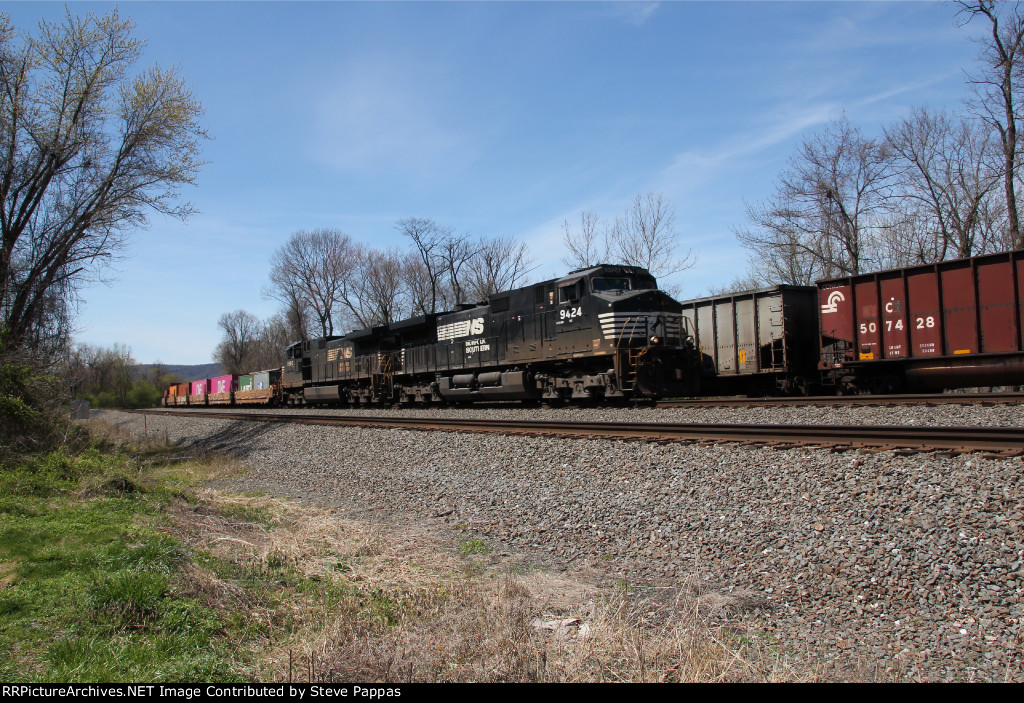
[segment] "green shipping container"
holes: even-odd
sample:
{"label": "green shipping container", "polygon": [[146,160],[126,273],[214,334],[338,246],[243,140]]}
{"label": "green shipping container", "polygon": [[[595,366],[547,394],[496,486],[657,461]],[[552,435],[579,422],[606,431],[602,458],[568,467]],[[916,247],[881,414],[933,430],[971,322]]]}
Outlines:
{"label": "green shipping container", "polygon": [[253,380],[252,375],[242,375],[238,377],[238,391],[246,391],[253,390]]}

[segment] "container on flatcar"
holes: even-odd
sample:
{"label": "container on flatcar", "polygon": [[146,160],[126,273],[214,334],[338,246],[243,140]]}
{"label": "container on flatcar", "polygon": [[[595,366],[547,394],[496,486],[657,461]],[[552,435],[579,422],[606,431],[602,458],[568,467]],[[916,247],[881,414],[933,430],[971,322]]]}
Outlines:
{"label": "container on flatcar", "polygon": [[249,376],[250,380],[248,389],[240,387],[245,376],[239,378],[239,389],[234,394],[235,404],[273,404],[277,402],[277,389],[280,384],[281,368],[269,370],[254,372]]}
{"label": "container on flatcar", "polygon": [[820,366],[832,381],[850,390],[882,392],[903,390],[906,385],[920,390],[1024,383],[1024,302],[1020,296],[1024,281],[1024,252],[1015,251],[820,281],[818,287],[821,346]]}
{"label": "container on flatcar", "polygon": [[209,379],[208,392],[208,404],[227,405],[232,403],[234,390],[237,390],[238,380],[238,375],[229,374]]}
{"label": "container on flatcar", "polygon": [[812,287],[781,285],[772,288],[726,294],[682,302],[684,327],[693,337],[703,357],[704,391],[712,393],[746,393],[805,392],[817,375],[816,289]]}
{"label": "container on flatcar", "polygon": [[248,391],[253,390],[253,378],[252,374],[247,374],[238,376],[238,391]]}
{"label": "container on flatcar", "polygon": [[171,384],[164,392],[162,395],[161,404],[166,407],[167,406],[176,405],[174,390],[175,391],[174,384]]}
{"label": "container on flatcar", "polygon": [[188,405],[206,405],[210,385],[208,379],[202,379],[190,382],[189,387]]}
{"label": "container on flatcar", "polygon": [[253,390],[269,389],[274,384],[278,383],[280,380],[281,368],[255,372],[252,375],[253,381]]}
{"label": "container on flatcar", "polygon": [[186,405],[188,401],[189,387],[189,383],[177,383],[169,386],[166,398],[166,405]]}

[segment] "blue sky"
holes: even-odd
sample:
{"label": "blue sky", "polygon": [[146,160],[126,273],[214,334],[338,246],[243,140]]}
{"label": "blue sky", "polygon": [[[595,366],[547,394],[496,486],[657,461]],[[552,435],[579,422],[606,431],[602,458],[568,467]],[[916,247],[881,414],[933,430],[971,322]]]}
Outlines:
{"label": "blue sky", "polygon": [[[141,362],[206,363],[220,337],[216,322],[221,314],[241,307],[266,318],[277,305],[262,298],[272,252],[299,228],[334,227],[371,246],[406,246],[393,226],[400,217],[426,217],[475,235],[515,235],[527,241],[537,265],[534,280],[563,274],[560,225],[584,208],[614,218],[638,192],[660,191],[674,204],[681,245],[697,253],[697,266],[673,278],[685,297],[695,297],[744,273],[746,256],[731,231],[744,222],[744,203],[764,199],[802,136],[844,113],[869,134],[919,105],[958,109],[967,92],[962,70],[973,65],[981,26],[958,27],[949,2],[121,2],[118,10],[137,21],[136,36],[148,41],[142,65],[178,66],[204,108],[203,126],[211,135],[198,185],[184,193],[200,212],[185,223],[154,216],[148,229],[138,232],[106,284],[86,288],[77,339],[93,344],[127,343]],[[64,3],[6,2],[3,9],[20,29],[64,13]],[[72,13],[104,13],[115,4],[71,2]]]}

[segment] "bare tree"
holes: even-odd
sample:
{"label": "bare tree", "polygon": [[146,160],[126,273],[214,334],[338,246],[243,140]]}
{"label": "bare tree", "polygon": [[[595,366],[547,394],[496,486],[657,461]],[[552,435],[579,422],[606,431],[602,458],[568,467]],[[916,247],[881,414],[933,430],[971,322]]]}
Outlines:
{"label": "bare tree", "polygon": [[259,335],[252,346],[245,372],[274,368],[282,365],[283,354],[284,350],[289,344],[303,338],[296,338],[291,335],[288,323],[284,315],[278,314],[273,316],[262,324]]}
{"label": "bare tree", "polygon": [[453,236],[454,229],[440,226],[431,219],[411,217],[397,221],[396,228],[412,241],[422,267],[423,280],[429,285],[429,297],[424,302],[424,313],[434,313],[438,311],[439,298],[443,297],[444,262],[441,253],[445,240]]}
{"label": "bare tree", "polygon": [[218,363],[230,374],[239,374],[252,370],[253,361],[252,357],[262,331],[263,325],[257,317],[246,311],[241,309],[221,315],[217,325],[225,332],[222,340],[214,350],[213,360]]}
{"label": "bare tree", "polygon": [[922,108],[885,129],[885,135],[894,154],[894,168],[897,184],[894,199],[905,223],[895,222],[893,227],[906,233],[887,240],[898,242],[893,253],[908,260],[895,265],[941,261],[949,256],[967,257],[981,252],[981,212],[986,199],[999,186],[999,170],[991,168],[991,158],[994,146],[988,130],[979,129],[977,124],[968,120],[955,118],[944,111],[932,112]]}
{"label": "bare tree", "polygon": [[177,199],[180,186],[194,183],[200,167],[199,143],[206,136],[196,122],[202,110],[177,72],[153,67],[132,75],[130,69],[140,56],[143,43],[131,36],[132,25],[113,10],[101,17],[76,18],[69,11],[60,23],[40,22],[37,37],[18,36],[7,15],[0,15],[0,310],[8,348],[25,346],[52,322],[54,310],[65,319],[78,282],[100,270],[126,241],[129,232],[145,225],[151,211],[183,219],[193,210]]}
{"label": "bare tree", "polygon": [[998,134],[1002,153],[1002,180],[1010,238],[1014,249],[1024,248],[1020,226],[1016,192],[1016,180],[1019,174],[1020,150],[1017,123],[1021,118],[1021,84],[1024,77],[1024,16],[1019,3],[1002,3],[991,0],[984,0],[977,2],[961,1],[959,14],[965,24],[978,17],[988,22],[989,36],[983,40],[978,70],[967,77],[974,91],[974,97],[969,103],[974,112],[994,128]]}
{"label": "bare tree", "polygon": [[107,394],[109,403],[123,407],[127,405],[137,366],[130,349],[125,345],[116,343],[108,348],[79,344],[70,352],[68,374],[72,387],[73,395],[79,395],[86,387],[96,395]]}
{"label": "bare tree", "polygon": [[[407,272],[416,276],[412,286],[418,291],[413,297],[419,300],[413,307],[428,313],[435,313],[442,309],[450,309],[460,303],[466,302],[469,268],[469,264],[477,254],[478,247],[469,234],[456,234],[454,228],[439,225],[431,219],[415,218],[406,218],[396,223],[396,228],[411,240],[420,266],[407,267]],[[419,290],[429,286],[429,296],[419,295]]]}
{"label": "bare tree", "polygon": [[591,267],[605,262],[609,259],[607,241],[603,234],[599,232],[601,228],[601,221],[598,215],[591,211],[581,210],[579,214],[579,228],[575,229],[567,220],[563,221],[561,239],[569,254],[562,258],[562,262],[571,269],[582,269]]}
{"label": "bare tree", "polygon": [[401,253],[394,251],[383,251],[372,249],[364,252],[353,285],[349,290],[345,302],[355,322],[361,327],[366,328],[390,323],[410,315],[413,307],[409,299],[407,282],[404,277],[405,259]]}
{"label": "bare tree", "polygon": [[788,211],[781,203],[774,200],[760,205],[745,204],[747,217],[754,227],[734,228],[734,233],[748,253],[748,277],[770,284],[811,285],[825,274],[824,265],[817,253],[813,242],[808,234],[786,224],[785,217]]}
{"label": "bare tree", "polygon": [[130,348],[126,345],[115,343],[108,351],[111,367],[113,391],[118,405],[122,407],[128,406],[129,394],[132,388],[137,363],[132,354]]}
{"label": "bare tree", "polygon": [[292,340],[304,340],[310,337],[309,331],[312,326],[309,308],[304,299],[295,289],[286,289],[284,297],[286,302],[281,313],[288,330],[289,335]]}
{"label": "bare tree", "polygon": [[450,229],[448,235],[440,242],[438,258],[440,262],[444,277],[444,286],[441,291],[445,294],[445,306],[450,309],[459,304],[467,302],[466,293],[467,284],[466,280],[470,262],[474,259],[477,253],[477,247],[468,234],[457,235]]}
{"label": "bare tree", "polygon": [[307,315],[314,320],[320,334],[327,337],[334,334],[336,316],[342,312],[346,286],[352,285],[350,279],[358,264],[360,252],[349,236],[335,229],[319,229],[311,231],[297,231],[272,255],[270,279],[272,284],[264,293],[282,302],[297,322]]}
{"label": "bare tree", "polygon": [[403,281],[409,315],[414,316],[428,314],[430,310],[432,291],[432,283],[423,263],[415,253],[409,253],[402,258],[400,275]]}
{"label": "bare tree", "polygon": [[1006,225],[1006,208],[1004,199],[995,197],[984,200],[979,211],[979,218],[978,239],[981,243],[980,248],[980,253],[1010,251],[1013,247],[1010,230]]}
{"label": "bare tree", "polygon": [[279,276],[275,282],[272,268],[271,275],[272,284],[263,287],[261,294],[264,299],[276,300],[282,304],[280,314],[287,327],[289,335],[293,340],[302,340],[310,338],[309,330],[314,326],[311,320],[311,306],[302,289],[301,282],[298,278],[289,276]]}
{"label": "bare tree", "polygon": [[512,237],[499,237],[491,239],[482,239],[477,248],[476,253],[469,263],[468,285],[471,298],[478,301],[486,300],[487,296],[524,285],[527,281],[526,277],[532,264],[526,244]]}
{"label": "bare tree", "polygon": [[817,277],[860,273],[871,260],[872,244],[878,224],[886,213],[891,182],[891,150],[887,143],[866,138],[844,116],[821,131],[806,138],[779,177],[775,195],[763,204],[746,207],[751,226],[736,230],[737,238],[751,253],[756,263],[765,262],[762,278],[779,282],[806,284]]}
{"label": "bare tree", "polygon": [[603,222],[599,216],[589,211],[580,211],[578,229],[567,221],[563,222],[561,239],[569,254],[561,260],[570,268],[586,268],[602,263],[621,263],[645,268],[660,278],[693,267],[695,260],[692,250],[679,254],[679,238],[674,228],[675,210],[663,194],[650,192],[636,195],[623,215],[608,223]]}
{"label": "bare tree", "polygon": [[615,220],[608,231],[608,249],[616,261],[648,269],[655,277],[664,277],[690,268],[696,263],[691,249],[682,254],[678,253],[679,244],[677,235],[674,229],[675,211],[663,194],[650,192],[646,194],[636,196],[622,217]]}

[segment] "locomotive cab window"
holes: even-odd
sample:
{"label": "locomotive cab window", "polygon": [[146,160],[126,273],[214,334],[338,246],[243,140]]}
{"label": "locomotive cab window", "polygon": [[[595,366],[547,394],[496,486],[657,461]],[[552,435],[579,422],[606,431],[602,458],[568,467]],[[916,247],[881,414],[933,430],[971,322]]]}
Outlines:
{"label": "locomotive cab window", "polygon": [[581,280],[577,280],[573,282],[559,285],[559,302],[561,303],[574,302],[579,300],[581,296]]}
{"label": "locomotive cab window", "polygon": [[632,282],[632,290],[640,290],[657,289],[657,284],[654,278],[649,276],[635,276]]}
{"label": "locomotive cab window", "polygon": [[629,278],[614,278],[602,277],[592,279],[592,285],[594,293],[607,292],[621,292],[631,290],[631,282]]}

